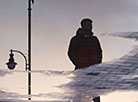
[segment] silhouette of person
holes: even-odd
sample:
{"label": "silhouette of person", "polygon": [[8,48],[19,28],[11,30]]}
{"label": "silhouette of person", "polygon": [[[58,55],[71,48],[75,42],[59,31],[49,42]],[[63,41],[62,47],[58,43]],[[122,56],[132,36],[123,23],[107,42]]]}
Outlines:
{"label": "silhouette of person", "polygon": [[[95,64],[101,63],[102,61],[102,49],[99,41],[97,37],[93,35],[95,34],[92,31],[92,27],[93,29],[92,25],[93,21],[91,19],[87,18],[86,18],[81,21],[81,28],[78,29],[75,36],[71,38],[70,44],[68,50],[68,55],[70,59],[75,66],[75,70],[85,68]],[[100,98],[99,96],[95,98],[92,100],[95,102],[100,102]]]}
{"label": "silhouette of person", "polygon": [[99,40],[98,39],[94,34],[92,31],[92,20],[87,18],[81,21],[81,28],[78,29],[76,33],[76,36],[72,37],[68,50],[68,55],[70,59],[75,66],[75,70],[78,69],[85,68],[95,64],[101,63],[102,61],[102,51]]}

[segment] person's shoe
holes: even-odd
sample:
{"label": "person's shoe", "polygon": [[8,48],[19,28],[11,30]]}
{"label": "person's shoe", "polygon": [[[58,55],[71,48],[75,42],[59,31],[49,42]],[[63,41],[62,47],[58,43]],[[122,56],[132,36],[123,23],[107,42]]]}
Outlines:
{"label": "person's shoe", "polygon": [[96,97],[92,100],[95,102],[100,102],[100,96]]}

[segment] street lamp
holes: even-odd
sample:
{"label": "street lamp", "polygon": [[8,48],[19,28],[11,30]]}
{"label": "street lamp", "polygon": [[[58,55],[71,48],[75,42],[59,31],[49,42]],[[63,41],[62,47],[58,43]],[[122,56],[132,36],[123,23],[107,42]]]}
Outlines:
{"label": "street lamp", "polygon": [[14,60],[13,56],[14,56],[13,52],[16,52],[20,54],[24,57],[25,61],[25,69],[27,72],[28,68],[28,64],[26,56],[20,51],[16,50],[12,50],[11,48],[10,52],[12,53],[9,54],[10,58],[9,57],[9,62],[6,63],[6,64],[10,70],[13,70],[17,64],[18,63],[14,62]]}
{"label": "street lamp", "polygon": [[8,56],[10,56],[8,64],[7,62],[6,64],[10,70],[13,70],[17,64],[18,63],[14,62],[14,58],[13,57],[14,55],[12,50],[11,49],[11,54]]}
{"label": "street lamp", "polygon": [[[14,56],[13,52],[15,52],[19,53],[24,57],[25,61],[25,67],[27,72],[28,70],[28,95],[31,95],[31,71],[30,73],[31,69],[31,13],[32,7],[31,9],[31,4],[34,4],[34,0],[28,0],[28,61],[25,55],[20,51],[16,50],[10,50],[11,53],[10,54],[9,62],[7,63],[6,64],[10,70],[13,70],[17,64],[18,63],[14,62],[14,57],[12,56]],[[28,98],[28,100],[31,100],[31,98]]]}

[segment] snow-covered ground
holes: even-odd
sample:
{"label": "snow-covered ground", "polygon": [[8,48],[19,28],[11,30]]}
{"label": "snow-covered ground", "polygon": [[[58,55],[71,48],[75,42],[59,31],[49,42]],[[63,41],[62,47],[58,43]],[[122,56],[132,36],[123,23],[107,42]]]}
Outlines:
{"label": "snow-covered ground", "polygon": [[[109,62],[105,62],[101,64],[92,66],[88,68],[75,71],[65,71],[35,70],[31,72],[32,74],[32,95],[30,96],[27,95],[27,72],[25,71],[16,70],[12,71],[6,70],[0,70],[0,102],[27,102],[28,97],[32,97],[32,102],[91,102],[94,97],[101,96],[101,102],[138,102],[138,68],[138,47],[135,43],[135,45],[131,51],[125,55],[120,58],[113,60]],[[121,33],[103,34],[105,36],[115,36],[119,37],[135,39],[138,40],[138,32],[119,32]]]}

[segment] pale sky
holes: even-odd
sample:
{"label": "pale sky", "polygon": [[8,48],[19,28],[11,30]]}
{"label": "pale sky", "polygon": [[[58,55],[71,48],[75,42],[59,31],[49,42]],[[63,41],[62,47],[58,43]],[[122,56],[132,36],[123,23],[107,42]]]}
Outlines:
{"label": "pale sky", "polygon": [[[103,53],[105,58],[105,61],[111,59],[107,57],[111,57],[116,54],[112,50],[115,47],[109,44],[118,44],[120,47],[128,45],[126,42],[120,43],[114,40],[110,39],[107,42],[106,38],[102,38],[99,34],[105,33],[120,32],[137,31],[138,27],[138,0],[35,0],[35,4],[33,5],[32,20],[32,70],[38,69],[37,70],[41,69],[68,70],[72,70],[75,68],[70,61],[67,56],[67,51],[69,43],[71,37],[75,35],[76,30],[80,27],[80,22],[83,18],[88,17],[94,20],[93,24],[94,28],[93,30],[96,36],[98,36],[104,51]],[[1,50],[0,57],[0,69],[5,69],[6,68],[5,64],[9,58],[8,54],[10,49],[16,49],[22,51],[23,53],[27,53],[27,0],[0,0],[0,52]],[[16,60],[18,64],[18,69],[21,70],[24,68],[24,60],[19,54],[15,54]],[[123,53],[122,51],[117,53]]]}

